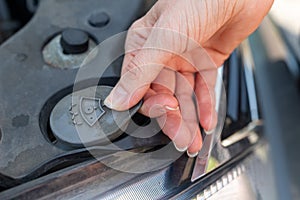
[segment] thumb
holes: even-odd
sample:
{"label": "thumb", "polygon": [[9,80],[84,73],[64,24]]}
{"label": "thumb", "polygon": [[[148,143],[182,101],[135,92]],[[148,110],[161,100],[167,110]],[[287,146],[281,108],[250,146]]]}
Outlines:
{"label": "thumb", "polygon": [[164,66],[163,62],[168,56],[163,53],[157,53],[158,50],[150,49],[143,49],[125,66],[122,67],[124,72],[119,81],[112,91],[109,96],[105,99],[104,104],[108,107],[115,110],[122,111],[128,109],[138,103],[143,97],[149,88],[151,84],[156,78]]}
{"label": "thumb", "polygon": [[[104,104],[108,107],[115,110],[122,111],[128,109],[138,103],[143,97],[149,88],[151,83],[155,79],[162,69],[163,65],[153,63],[149,63],[142,57],[147,57],[143,51],[134,58],[132,60],[126,68],[132,68],[131,70],[127,70],[121,77],[117,84],[106,99],[105,98]],[[146,62],[143,64],[136,64],[142,61]]]}
{"label": "thumb", "polygon": [[[112,91],[109,96],[105,99],[104,104],[108,107],[115,110],[122,111],[128,109],[138,103],[143,97],[149,88],[151,84],[156,78],[165,65],[166,62],[172,57],[174,52],[178,52],[178,50],[173,48],[170,44],[172,40],[165,41],[161,38],[166,38],[162,30],[158,32],[152,29],[151,33],[142,49],[139,49],[131,61],[125,63],[129,63],[125,66],[123,62],[123,72],[124,72],[119,81]],[[161,42],[158,42],[158,37]]]}

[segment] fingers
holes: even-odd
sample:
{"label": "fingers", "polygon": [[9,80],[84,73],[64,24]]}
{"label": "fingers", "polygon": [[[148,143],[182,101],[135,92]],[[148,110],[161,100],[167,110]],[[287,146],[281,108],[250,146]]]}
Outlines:
{"label": "fingers", "polygon": [[[193,73],[187,73],[183,75],[178,73],[175,77],[175,72],[168,69],[163,69],[157,78],[152,84],[145,96],[143,105],[139,112],[150,117],[158,117],[158,121],[164,133],[172,139],[175,146],[179,151],[186,151],[188,148],[188,155],[191,157],[195,157],[202,146],[202,140],[197,117],[195,104],[193,100],[195,78]],[[178,102],[179,100],[181,109],[179,111]],[[174,93],[177,95],[175,99]],[[176,82],[176,88],[174,87]]]}
{"label": "fingers", "polygon": [[180,105],[180,109],[182,117],[182,119],[188,129],[188,132],[180,132],[177,134],[187,135],[191,139],[189,142],[188,152],[187,152],[190,157],[195,157],[198,153],[201,148],[202,144],[202,139],[197,115],[197,111],[194,100],[193,101],[194,93],[194,88],[195,80],[194,73],[187,73],[183,74],[177,73],[176,80],[176,85],[177,85],[175,94],[178,101]]}
{"label": "fingers", "polygon": [[159,93],[167,93],[173,95],[174,95],[176,84],[176,72],[172,70],[165,68],[159,73],[159,74],[156,79],[152,82],[151,88],[155,91]]}
{"label": "fingers", "polygon": [[202,147],[202,138],[201,133],[199,128],[197,128],[196,131],[195,135],[193,139],[193,141],[189,147],[187,151],[188,156],[191,157],[196,157],[201,149]]}
{"label": "fingers", "polygon": [[181,152],[185,152],[188,148],[191,142],[192,138],[191,134],[185,134],[190,132],[188,128],[184,122],[181,115],[180,110],[176,110],[178,111],[170,111],[168,112],[164,115],[158,118],[157,119],[158,123],[162,129],[162,130],[173,142],[176,149]]}
{"label": "fingers", "polygon": [[174,111],[179,110],[178,102],[176,98],[172,95],[168,94],[156,94],[152,95],[144,101],[143,105],[140,110],[140,112],[144,115],[152,118],[156,118],[161,116],[165,114],[169,111]]}
{"label": "fingers", "polygon": [[155,79],[151,85],[151,90],[150,88],[144,97],[144,102],[140,110],[141,113],[147,116],[152,117],[156,117],[160,116],[164,114],[168,111],[178,110],[179,109],[177,100],[174,96],[175,86],[176,81],[175,72],[171,70],[164,68],[160,73],[156,79]]}
{"label": "fingers", "polygon": [[197,99],[198,111],[201,126],[208,132],[214,129],[217,123],[217,115],[215,109],[215,84],[217,76],[217,70],[206,70],[196,74],[196,78],[195,91]]}
{"label": "fingers", "polygon": [[188,134],[189,130],[186,125],[182,118],[179,108],[177,99],[166,89],[160,89],[158,93],[151,89],[150,89],[145,96],[145,101],[141,109],[140,108],[141,113],[147,116],[152,117],[157,117],[157,121],[165,135],[166,134],[174,143],[176,149],[181,152],[185,152],[188,148],[188,147],[192,140],[191,134]]}

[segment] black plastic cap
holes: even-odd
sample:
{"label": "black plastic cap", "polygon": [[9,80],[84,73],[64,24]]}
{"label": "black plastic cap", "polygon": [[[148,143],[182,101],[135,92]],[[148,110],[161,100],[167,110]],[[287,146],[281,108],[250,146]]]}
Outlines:
{"label": "black plastic cap", "polygon": [[105,26],[109,23],[110,19],[109,15],[107,13],[103,12],[95,12],[97,13],[93,13],[89,18],[88,21],[91,26],[98,28],[104,27]]}
{"label": "black plastic cap", "polygon": [[84,31],[78,29],[72,28],[67,28],[69,29],[65,29],[62,33],[62,36],[60,42],[62,47],[65,54],[79,54],[83,53],[87,51],[89,47],[89,38],[88,34]]}

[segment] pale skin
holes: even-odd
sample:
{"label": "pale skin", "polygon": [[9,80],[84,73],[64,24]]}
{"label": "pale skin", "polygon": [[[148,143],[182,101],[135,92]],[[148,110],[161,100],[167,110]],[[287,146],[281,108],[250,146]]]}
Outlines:
{"label": "pale skin", "polygon": [[151,117],[156,117],[163,131],[173,142],[178,151],[186,151],[190,157],[195,157],[202,147],[202,140],[199,123],[206,132],[210,132],[215,128],[217,121],[217,114],[215,110],[215,99],[214,88],[217,76],[217,66],[221,66],[235,48],[257,28],[270,9],[274,0],[159,0],[147,14],[132,25],[128,33],[125,46],[126,53],[122,68],[122,77],[111,93],[105,101],[106,106],[121,111],[130,108],[143,98],[144,102],[140,112]]}

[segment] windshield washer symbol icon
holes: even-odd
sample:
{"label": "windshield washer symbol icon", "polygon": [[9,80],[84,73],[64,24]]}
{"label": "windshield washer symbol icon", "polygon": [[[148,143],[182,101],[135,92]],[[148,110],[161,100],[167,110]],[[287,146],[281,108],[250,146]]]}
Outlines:
{"label": "windshield washer symbol icon", "polygon": [[105,114],[105,110],[103,108],[101,103],[102,101],[101,99],[97,98],[82,97],[80,100],[80,110],[79,108],[80,114],[81,116],[85,123],[86,122],[90,127],[94,126],[99,119]]}

